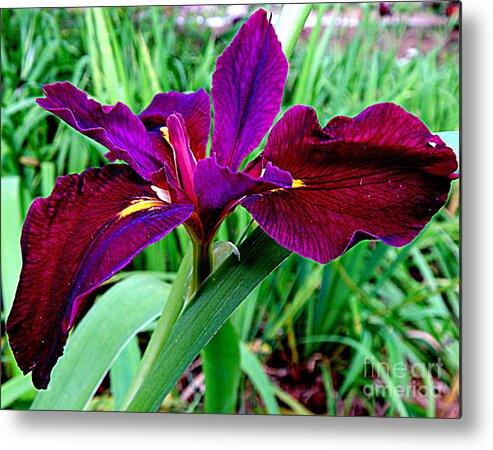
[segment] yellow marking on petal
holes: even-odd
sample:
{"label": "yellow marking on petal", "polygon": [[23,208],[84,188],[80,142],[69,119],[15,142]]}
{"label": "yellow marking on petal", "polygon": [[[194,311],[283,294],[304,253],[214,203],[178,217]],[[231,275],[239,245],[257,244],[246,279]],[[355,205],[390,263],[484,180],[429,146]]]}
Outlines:
{"label": "yellow marking on petal", "polygon": [[[298,179],[293,179],[291,188],[298,188],[305,187],[306,185],[302,180]],[[276,188],[269,191],[275,193],[279,192],[282,192],[286,190],[286,188]]]}
{"label": "yellow marking on petal", "polygon": [[273,193],[285,191],[285,188],[276,188],[269,191],[272,192],[273,192]]}
{"label": "yellow marking on petal", "polygon": [[139,199],[137,200],[133,200],[130,205],[118,213],[118,218],[124,218],[136,212],[144,210],[151,210],[155,208],[161,207],[163,206],[163,202],[157,200],[145,199]]}
{"label": "yellow marking on petal", "polygon": [[171,145],[170,142],[169,130],[167,126],[162,126],[164,127],[161,127],[159,131],[160,131],[164,139]]}

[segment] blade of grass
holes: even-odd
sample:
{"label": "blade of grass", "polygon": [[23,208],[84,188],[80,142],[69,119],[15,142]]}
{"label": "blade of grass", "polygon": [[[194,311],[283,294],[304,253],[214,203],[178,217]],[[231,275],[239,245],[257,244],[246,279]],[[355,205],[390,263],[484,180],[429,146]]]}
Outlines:
{"label": "blade of grass", "polygon": [[284,4],[275,26],[278,38],[281,43],[283,51],[289,61],[298,41],[306,21],[313,7],[313,4]]}
{"label": "blade of grass", "polygon": [[243,342],[240,346],[241,358],[241,368],[249,378],[262,399],[265,405],[266,410],[268,414],[280,414],[279,406],[277,403],[272,387],[272,383],[266,374],[261,363],[258,359],[248,348]]}

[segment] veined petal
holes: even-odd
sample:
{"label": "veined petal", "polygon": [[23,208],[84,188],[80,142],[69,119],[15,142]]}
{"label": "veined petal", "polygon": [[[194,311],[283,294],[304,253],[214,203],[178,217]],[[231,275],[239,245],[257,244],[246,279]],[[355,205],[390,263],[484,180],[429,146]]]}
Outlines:
{"label": "veined petal", "polygon": [[205,158],[207,143],[209,138],[211,117],[210,112],[210,101],[209,96],[203,88],[197,91],[189,94],[176,92],[160,93],[155,96],[150,104],[139,116],[140,119],[144,124],[147,130],[151,130],[158,129],[166,125],[168,117],[172,114],[178,113],[183,116],[186,126],[186,130],[190,138],[190,146],[197,160]]}
{"label": "veined petal", "polygon": [[195,173],[195,190],[198,202],[198,212],[205,229],[205,235],[212,235],[220,221],[232,210],[239,200],[248,195],[280,188],[291,186],[291,178],[287,173],[279,169],[273,168],[269,169],[270,178],[256,178],[241,172],[233,172],[230,168],[221,166],[216,162],[215,157],[199,160]]}
{"label": "veined petal", "polygon": [[274,30],[264,10],[260,9],[250,17],[241,28],[232,42],[218,59],[212,82],[212,94],[214,105],[214,128],[212,144],[212,152],[221,166],[226,166],[236,171],[245,156],[255,149],[271,126],[280,109],[288,68],[288,64]]}
{"label": "veined petal", "polygon": [[390,245],[401,246],[412,241],[433,216],[446,202],[452,179],[456,178],[457,161],[453,152],[438,136],[434,136],[420,120],[397,105],[386,103],[370,107],[354,118],[336,117],[322,130],[313,109],[300,105],[288,111],[272,130],[263,157],[277,166],[290,172],[293,177],[293,188],[274,191],[246,198],[242,203],[252,214],[262,228],[282,245],[306,257],[325,263],[339,256],[361,239],[376,238]]}
{"label": "veined petal", "polygon": [[46,97],[37,99],[39,105],[63,120],[78,131],[105,146],[110,150],[106,156],[112,161],[119,159],[125,161],[130,165],[146,180],[150,180],[150,175],[161,168],[166,156],[158,147],[156,151],[140,119],[125,105],[119,102],[112,106],[106,106],[88,98],[87,94],[68,82],[60,82],[42,87]]}
{"label": "veined petal", "polygon": [[105,281],[131,261],[134,256],[147,246],[160,239],[177,226],[184,222],[193,212],[193,205],[171,205],[159,199],[150,186],[128,166],[115,164],[99,169],[88,169],[80,175],[70,175],[59,178],[50,197],[33,201],[24,225],[21,243],[23,258],[23,266],[14,304],[7,323],[7,331],[13,351],[20,368],[25,372],[33,371],[33,384],[39,388],[47,388],[51,370],[62,353],[68,332],[88,295]]}

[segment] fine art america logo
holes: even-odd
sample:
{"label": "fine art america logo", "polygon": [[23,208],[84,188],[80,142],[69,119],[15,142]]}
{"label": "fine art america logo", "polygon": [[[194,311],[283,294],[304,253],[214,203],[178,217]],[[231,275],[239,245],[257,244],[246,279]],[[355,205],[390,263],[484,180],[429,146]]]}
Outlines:
{"label": "fine art america logo", "polygon": [[366,357],[364,367],[364,377],[372,381],[363,387],[363,392],[368,398],[377,397],[382,397],[397,396],[405,398],[427,397],[431,396],[435,397],[439,395],[440,391],[434,386],[433,377],[441,379],[443,367],[443,363],[440,357],[436,362],[422,363],[410,363],[398,362],[394,364],[390,364],[386,362],[375,362]]}

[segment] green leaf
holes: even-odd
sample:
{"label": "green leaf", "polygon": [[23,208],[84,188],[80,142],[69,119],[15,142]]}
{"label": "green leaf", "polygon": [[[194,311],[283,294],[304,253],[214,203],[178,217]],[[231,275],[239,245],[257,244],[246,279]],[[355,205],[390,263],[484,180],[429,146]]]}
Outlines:
{"label": "green leaf", "polygon": [[42,162],[40,167],[41,179],[41,194],[44,198],[50,195],[53,189],[55,183],[56,175],[56,168],[54,162]]}
{"label": "green leaf", "polygon": [[268,414],[280,414],[280,409],[275,397],[274,391],[272,387],[273,384],[266,374],[261,363],[258,359],[248,348],[243,342],[240,347],[241,355],[241,368],[250,379],[264,402]]}
{"label": "green leaf", "polygon": [[303,406],[301,403],[288,393],[283,390],[276,385],[272,383],[272,388],[276,396],[284,403],[297,415],[313,415],[313,413]]}
{"label": "green leaf", "polygon": [[3,310],[6,317],[10,311],[13,302],[22,264],[21,258],[20,239],[22,224],[20,200],[20,178],[17,176],[8,176],[1,179],[1,275]]}
{"label": "green leaf", "polygon": [[115,361],[110,370],[110,380],[111,390],[113,397],[115,411],[119,409],[132,382],[138,370],[141,359],[141,355],[137,336],[134,336]]}
{"label": "green leaf", "polygon": [[241,375],[240,360],[241,359],[238,335],[230,319],[218,331],[201,352],[202,367],[205,378],[206,389],[204,396],[204,409],[206,413],[231,414],[235,412],[238,399],[238,388]]}
{"label": "green leaf", "polygon": [[338,395],[342,397],[354,386],[356,378],[363,372],[367,361],[366,356],[362,349],[370,348],[371,342],[371,335],[365,331],[361,339],[361,343],[362,347],[357,349],[356,355],[352,357],[349,369],[346,374],[344,381],[338,391]]}
{"label": "green leaf", "polygon": [[158,409],[162,401],[188,366],[253,289],[289,256],[290,251],[282,247],[265,234],[262,230],[256,229],[239,248],[240,254],[240,262],[237,255],[231,255],[203,284],[192,301],[177,321],[160,356],[156,359],[156,363],[127,409],[133,411],[154,411]]}
{"label": "green leaf", "polygon": [[86,408],[103,378],[132,337],[143,328],[159,316],[170,291],[170,285],[146,275],[137,275],[125,279],[108,290],[90,310],[68,340],[64,356],[59,360],[52,373],[52,378],[47,390],[39,392],[31,409],[46,410],[81,410]]}
{"label": "green leaf", "polygon": [[282,7],[281,13],[275,26],[277,35],[282,45],[283,52],[288,60],[290,59],[296,45],[300,36],[307,18],[313,8],[313,4],[287,4]]}
{"label": "green leaf", "polygon": [[30,392],[35,392],[35,388],[33,387],[30,375],[26,376],[22,375],[18,375],[4,383],[1,387],[0,409],[5,409],[17,400],[22,397],[26,394]]}

